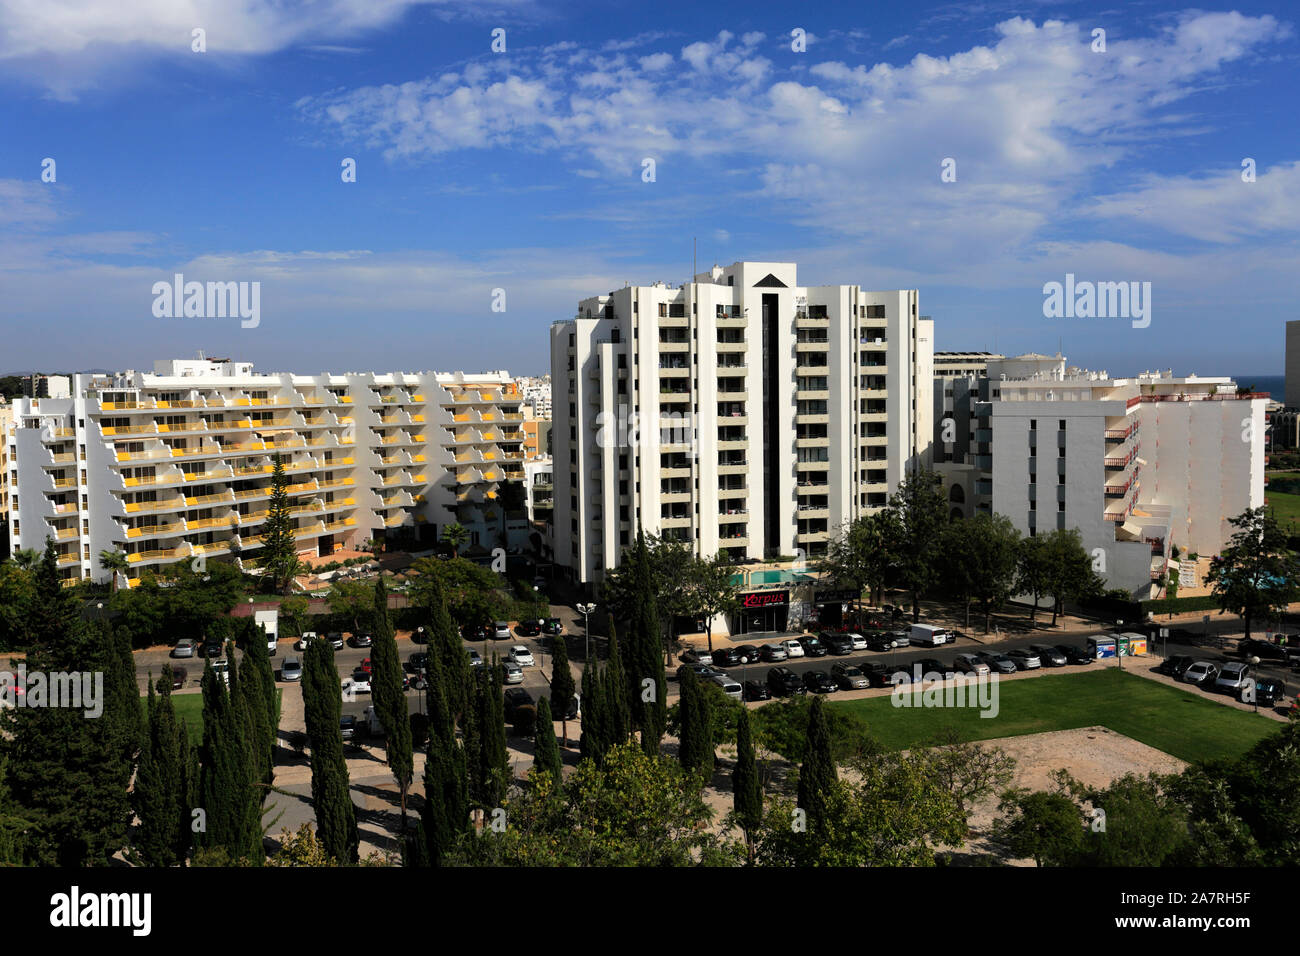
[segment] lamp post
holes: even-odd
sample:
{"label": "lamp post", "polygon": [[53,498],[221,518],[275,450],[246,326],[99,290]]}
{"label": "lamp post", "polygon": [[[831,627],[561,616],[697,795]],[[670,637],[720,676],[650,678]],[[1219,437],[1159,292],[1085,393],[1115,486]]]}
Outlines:
{"label": "lamp post", "polygon": [[590,661],[590,645],[589,622],[589,616],[598,606],[594,603],[587,604],[577,604],[576,609],[584,615],[584,630],[585,646],[584,669]]}
{"label": "lamp post", "polygon": [[1255,713],[1258,714],[1257,683],[1257,669],[1261,659],[1257,656],[1252,656],[1249,660],[1253,670],[1252,674],[1251,697]]}

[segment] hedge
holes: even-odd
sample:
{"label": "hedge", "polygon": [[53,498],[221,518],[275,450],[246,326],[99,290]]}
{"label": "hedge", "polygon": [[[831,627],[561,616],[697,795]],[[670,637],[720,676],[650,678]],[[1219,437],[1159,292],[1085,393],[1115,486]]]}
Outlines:
{"label": "hedge", "polygon": [[1157,615],[1178,613],[1201,610],[1219,610],[1219,604],[1217,598],[1212,595],[1204,595],[1190,597],[1147,600],[1139,603],[1143,614],[1150,612]]}

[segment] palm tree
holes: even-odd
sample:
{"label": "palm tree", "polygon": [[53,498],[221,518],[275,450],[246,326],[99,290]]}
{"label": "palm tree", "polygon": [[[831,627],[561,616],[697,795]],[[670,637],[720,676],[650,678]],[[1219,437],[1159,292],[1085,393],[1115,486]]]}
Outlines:
{"label": "palm tree", "polygon": [[459,549],[468,541],[470,536],[468,531],[461,525],[457,521],[445,527],[442,534],[442,540],[453,548],[453,557],[458,557]]}
{"label": "palm tree", "polygon": [[123,553],[116,550],[102,550],[99,554],[99,563],[101,568],[111,574],[112,590],[114,594],[118,588],[118,572],[125,573],[129,567],[128,557]]}
{"label": "palm tree", "polygon": [[16,565],[24,570],[33,570],[41,560],[41,553],[34,549],[20,549],[12,554],[12,559]]}

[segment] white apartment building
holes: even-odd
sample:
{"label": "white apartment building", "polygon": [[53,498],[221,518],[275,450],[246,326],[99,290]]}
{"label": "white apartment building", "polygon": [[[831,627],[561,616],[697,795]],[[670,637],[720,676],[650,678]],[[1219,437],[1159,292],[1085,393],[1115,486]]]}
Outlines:
{"label": "white apartment building", "polygon": [[1038,356],[1030,365],[1050,364],[1017,378],[1010,363],[990,363],[987,431],[975,438],[988,437],[990,455],[976,455],[973,463],[985,473],[976,483],[986,483],[993,512],[1008,516],[1022,532],[1030,534],[1057,528],[1077,528],[1109,587],[1123,587],[1139,599],[1153,596],[1153,581],[1164,576],[1174,546],[1207,557],[1217,553],[1232,535],[1228,519],[1264,503],[1265,394],[1239,395],[1230,378],[1175,377],[1169,372],[1146,372],[1131,378],[1110,377],[1107,373],[1064,368],[1063,360]]}
{"label": "white apartment building", "polygon": [[182,560],[223,556],[246,566],[255,564],[270,494],[274,454],[283,458],[301,553],[323,556],[379,536],[432,543],[444,525],[457,521],[470,531],[472,542],[489,548],[504,542],[508,526],[499,498],[502,482],[523,479],[518,388],[507,373],[356,373],[307,375],[254,373],[252,363],[202,359],[157,361],[153,373],[128,371],[109,376],[77,374],[70,398],[19,400],[5,442],[11,509],[11,547],[42,549],[47,536],[55,538],[65,579],[107,579],[98,561],[101,550],[125,552],[133,584],[143,570]]}
{"label": "white apartment building", "polygon": [[855,285],[800,287],[794,262],[738,262],[698,274],[687,284],[632,286],[580,301],[576,318],[551,325],[555,560],[583,583],[597,582],[618,560],[639,530],[690,542],[704,556],[723,551],[735,559],[823,554],[833,530],[855,517],[882,507],[907,471],[924,463],[932,437],[933,325],[919,316],[917,291],[868,292]]}
{"label": "white apartment building", "polygon": [[0,398],[0,560],[7,556],[9,512],[9,441],[8,434],[12,421],[13,408],[2,395]]}
{"label": "white apartment building", "polygon": [[526,417],[531,420],[550,420],[552,416],[552,395],[551,378],[549,374],[538,377],[522,377],[517,380],[521,396],[521,405]]}

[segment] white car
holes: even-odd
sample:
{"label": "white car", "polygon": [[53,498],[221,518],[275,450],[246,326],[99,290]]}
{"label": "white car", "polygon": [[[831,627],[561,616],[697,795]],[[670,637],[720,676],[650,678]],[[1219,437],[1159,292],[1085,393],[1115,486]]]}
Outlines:
{"label": "white car", "polygon": [[226,684],[229,685],[229,661],[223,658],[211,660],[210,665],[217,674],[222,677]]}
{"label": "white car", "polygon": [[363,693],[367,694],[371,693],[371,684],[369,679],[360,680],[350,677],[342,680],[342,691],[345,697],[351,697],[358,693]]}
{"label": "white car", "polygon": [[316,631],[307,631],[302,633],[300,637],[293,645],[294,649],[301,652],[306,650],[309,643],[317,637]]}
{"label": "white car", "polygon": [[523,682],[524,677],[522,669],[519,664],[508,658],[502,662],[505,684],[519,684]]}
{"label": "white car", "polygon": [[804,657],[805,653],[802,644],[797,640],[792,639],[780,642],[780,646],[786,650],[788,658]]}
{"label": "white car", "polygon": [[530,651],[525,645],[515,645],[510,648],[508,656],[513,662],[521,666],[535,666],[535,661]]}
{"label": "white car", "polygon": [[868,649],[868,645],[865,636],[859,633],[855,632],[849,635],[853,651],[863,651]]}

